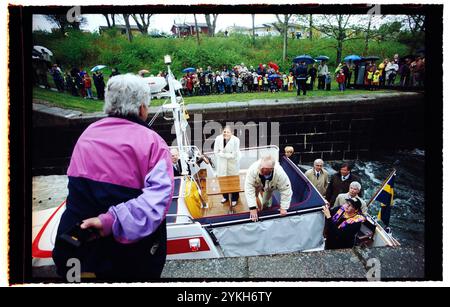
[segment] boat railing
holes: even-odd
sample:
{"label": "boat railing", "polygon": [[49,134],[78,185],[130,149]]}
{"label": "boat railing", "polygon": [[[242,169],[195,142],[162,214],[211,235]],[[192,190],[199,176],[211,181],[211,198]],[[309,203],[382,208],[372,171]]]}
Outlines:
{"label": "boat railing", "polygon": [[[241,170],[247,169],[255,162],[264,156],[270,155],[276,160],[274,161],[279,161],[279,148],[275,145],[270,145],[266,146],[253,147],[243,148],[240,149],[240,158],[239,165]],[[204,155],[213,161],[213,164],[216,165],[216,157],[214,152],[205,152]]]}
{"label": "boat railing", "polygon": [[[207,223],[201,224],[205,227],[209,228],[213,228],[241,224],[245,223],[254,222],[249,218],[245,218],[247,219],[243,219],[228,221],[221,222]],[[322,208],[309,208],[307,209],[301,209],[288,212],[286,216],[291,216],[304,214],[318,212],[322,210]],[[272,219],[279,218],[282,216],[278,213],[268,215],[264,216],[259,216],[258,221],[270,220]]]}
{"label": "boat railing", "polygon": [[[194,224],[195,222],[192,218],[191,216],[182,214],[168,214],[166,215],[167,225],[187,225]],[[174,220],[173,222],[170,220]],[[180,220],[181,218],[181,222]],[[184,222],[183,220],[184,218]]]}

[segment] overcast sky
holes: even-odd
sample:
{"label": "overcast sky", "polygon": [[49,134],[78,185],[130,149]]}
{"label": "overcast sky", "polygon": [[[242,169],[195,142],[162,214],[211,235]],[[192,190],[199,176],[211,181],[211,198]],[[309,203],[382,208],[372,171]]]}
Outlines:
{"label": "overcast sky", "polygon": [[[194,22],[193,14],[154,14],[150,20],[150,28],[169,33],[175,19],[176,23],[190,22]],[[243,15],[231,14],[220,14],[218,17],[216,27],[216,31],[224,30],[226,27],[235,25],[239,26],[252,27],[252,19],[250,14]],[[87,20],[87,25],[82,28],[91,31],[97,31],[99,26],[105,26],[107,25],[105,17],[101,14],[95,15],[90,15],[83,15]],[[49,30],[53,27],[57,27],[46,20],[43,15],[33,15],[33,30]],[[270,23],[276,21],[275,15],[271,14],[262,14],[260,15],[255,15],[255,25],[259,25],[265,23]],[[200,23],[206,23],[205,18],[203,14],[197,14],[197,21]],[[134,21],[130,17],[130,23],[135,25]],[[122,18],[119,23],[123,24]]]}

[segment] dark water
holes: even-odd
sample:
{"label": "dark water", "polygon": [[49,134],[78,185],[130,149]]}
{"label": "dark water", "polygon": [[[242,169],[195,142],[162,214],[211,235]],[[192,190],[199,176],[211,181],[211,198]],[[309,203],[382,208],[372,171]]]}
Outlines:
{"label": "dark water", "polygon": [[[359,160],[355,162],[353,172],[361,177],[364,190],[364,199],[368,202],[389,174],[392,168],[397,169],[394,190],[394,205],[391,212],[390,226],[393,232],[394,237],[398,239],[402,245],[409,246],[424,245],[425,219],[425,152],[417,149],[410,151],[401,151],[388,155],[379,155],[369,161]],[[325,162],[324,166],[330,174],[334,174],[342,161],[334,161],[329,163]],[[376,216],[379,209],[379,202],[374,202],[369,208],[369,215]]]}

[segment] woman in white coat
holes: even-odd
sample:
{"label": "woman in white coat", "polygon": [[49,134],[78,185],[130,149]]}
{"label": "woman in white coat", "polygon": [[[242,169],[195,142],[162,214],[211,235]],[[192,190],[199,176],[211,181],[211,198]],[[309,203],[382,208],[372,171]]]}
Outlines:
{"label": "woman in white coat", "polygon": [[[239,175],[239,171],[240,149],[240,139],[233,135],[231,128],[229,126],[225,126],[222,134],[217,136],[215,140],[214,147],[214,151],[216,158],[216,172],[217,176],[228,176]],[[236,206],[239,197],[239,193],[232,193],[232,207]],[[223,203],[227,202],[229,197],[228,194],[224,194],[221,202]]]}

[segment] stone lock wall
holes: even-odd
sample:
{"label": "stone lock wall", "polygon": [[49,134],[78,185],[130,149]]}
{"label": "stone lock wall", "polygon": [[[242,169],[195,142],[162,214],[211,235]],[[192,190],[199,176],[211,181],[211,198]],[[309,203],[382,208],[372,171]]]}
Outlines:
{"label": "stone lock wall", "polygon": [[[387,93],[309,98],[304,100],[288,99],[279,101],[275,99],[254,101],[188,105],[191,143],[206,152],[212,149],[212,141],[226,123],[233,124],[238,128],[235,133],[241,140],[241,147],[269,145],[278,145],[282,151],[287,144],[293,146],[303,165],[321,157],[324,161],[341,160],[367,159],[377,151],[394,151],[404,149],[424,148],[424,129],[426,121],[424,114],[425,94],[404,92],[403,93]],[[80,112],[52,108],[44,110],[43,106],[35,105],[33,114],[32,151],[33,175],[63,174],[68,165],[73,147],[84,129],[91,123],[103,117],[100,113],[87,115]],[[173,124],[159,116],[152,127],[156,131],[171,145],[175,138]],[[151,114],[157,112],[158,108],[152,107]]]}

